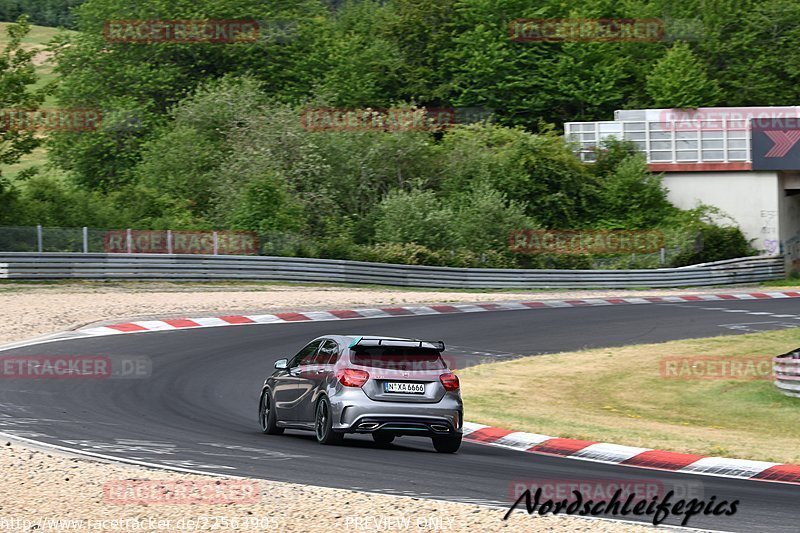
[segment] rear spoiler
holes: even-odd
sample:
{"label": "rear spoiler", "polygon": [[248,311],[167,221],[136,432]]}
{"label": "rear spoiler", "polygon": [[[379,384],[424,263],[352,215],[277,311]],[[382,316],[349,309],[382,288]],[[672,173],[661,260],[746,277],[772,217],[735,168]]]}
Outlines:
{"label": "rear spoiler", "polygon": [[358,346],[376,346],[405,347],[432,348],[441,351],[445,351],[445,344],[442,340],[436,341],[412,340],[378,339],[366,339],[362,337],[358,337],[348,346],[351,348]]}

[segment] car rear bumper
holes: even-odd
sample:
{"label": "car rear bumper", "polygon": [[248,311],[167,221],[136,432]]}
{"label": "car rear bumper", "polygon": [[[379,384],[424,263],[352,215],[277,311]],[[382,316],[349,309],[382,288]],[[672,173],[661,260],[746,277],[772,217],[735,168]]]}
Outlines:
{"label": "car rear bumper", "polygon": [[356,401],[352,398],[333,398],[331,404],[335,431],[350,433],[373,433],[378,431],[397,435],[442,436],[461,434],[463,426],[463,405],[458,395],[446,394],[439,402],[430,403],[380,402],[371,400],[360,391],[363,398]]}
{"label": "car rear bumper", "polygon": [[417,417],[419,418],[406,417],[366,416],[359,419],[343,432],[368,434],[380,432],[396,435],[427,436],[453,436],[461,434],[461,429],[456,429],[452,422],[445,418]]}

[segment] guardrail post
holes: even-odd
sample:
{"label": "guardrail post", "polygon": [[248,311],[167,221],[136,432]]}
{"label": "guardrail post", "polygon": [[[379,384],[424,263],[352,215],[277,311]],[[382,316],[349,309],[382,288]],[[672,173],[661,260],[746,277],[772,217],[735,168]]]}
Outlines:
{"label": "guardrail post", "polygon": [[173,251],[173,241],[172,230],[167,230],[167,253],[172,255]]}
{"label": "guardrail post", "polygon": [[83,227],[82,229],[83,243],[83,253],[88,253],[89,251],[88,238],[88,227]]}
{"label": "guardrail post", "polygon": [[128,254],[132,253],[132,231],[129,227],[126,231],[126,236],[127,252]]}
{"label": "guardrail post", "polygon": [[37,225],[37,248],[39,253],[43,253],[43,234],[42,227],[41,225]]}
{"label": "guardrail post", "polygon": [[218,232],[214,230],[213,235],[213,255],[218,255]]}

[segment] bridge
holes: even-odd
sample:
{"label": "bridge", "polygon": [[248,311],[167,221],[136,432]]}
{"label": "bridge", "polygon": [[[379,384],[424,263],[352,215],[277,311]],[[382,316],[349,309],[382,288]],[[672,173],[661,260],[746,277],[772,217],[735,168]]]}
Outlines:
{"label": "bridge", "polygon": [[800,106],[786,107],[767,107],[621,110],[615,112],[614,121],[571,122],[565,123],[565,137],[574,144],[577,155],[585,162],[595,162],[600,144],[604,139],[613,138],[631,141],[645,155],[650,171],[663,173],[663,183],[673,204],[684,209],[694,208],[700,202],[717,207],[733,218],[760,253],[785,254],[788,270],[800,271],[800,141]]}

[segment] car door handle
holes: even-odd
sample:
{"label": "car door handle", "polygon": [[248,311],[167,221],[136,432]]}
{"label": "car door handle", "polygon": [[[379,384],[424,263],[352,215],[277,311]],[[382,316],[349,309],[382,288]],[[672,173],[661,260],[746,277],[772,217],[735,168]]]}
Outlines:
{"label": "car door handle", "polygon": [[289,375],[295,377],[302,375],[321,374],[326,372],[325,370],[321,369],[312,370],[308,370],[302,371],[298,368],[299,369],[292,369],[289,371]]}

